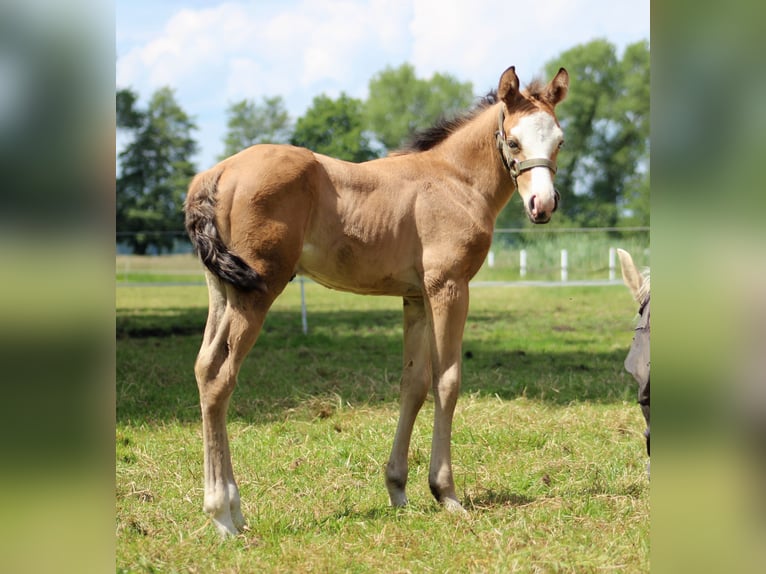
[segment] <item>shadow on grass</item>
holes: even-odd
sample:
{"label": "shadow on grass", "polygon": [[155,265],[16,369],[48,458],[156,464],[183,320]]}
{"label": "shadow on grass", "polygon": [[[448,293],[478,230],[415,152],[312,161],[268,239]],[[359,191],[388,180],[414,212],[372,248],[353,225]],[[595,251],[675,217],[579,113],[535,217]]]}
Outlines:
{"label": "shadow on grass", "polygon": [[382,520],[389,521],[393,519],[408,519],[414,516],[421,517],[429,517],[444,511],[436,502],[423,504],[411,503],[402,508],[396,508],[388,505],[371,507],[363,510],[355,508],[352,506],[344,508],[334,512],[327,516],[318,520],[318,524],[323,527],[327,525],[337,525],[348,519],[370,521]]}
{"label": "shadow on grass", "polygon": [[469,496],[464,502],[466,509],[471,512],[506,507],[519,507],[535,502],[535,498],[505,490],[498,491],[494,490],[485,490],[478,494]]}
{"label": "shadow on grass", "polygon": [[[390,405],[393,409],[398,401],[402,340],[400,311],[386,310],[312,312],[308,336],[302,333],[299,312],[274,310],[268,316],[258,342],[243,363],[229,413],[230,419],[254,423],[278,421],[293,417],[325,418],[333,413],[333,403],[356,405]],[[468,330],[464,339],[463,384],[461,391],[510,400],[521,396],[560,405],[581,401],[608,403],[634,399],[634,384],[622,368],[627,348],[616,348],[608,333],[594,351],[580,350],[573,328],[539,327],[550,332],[544,343],[536,342],[523,333],[491,331],[493,325],[507,329],[508,324],[529,319],[524,314],[514,317],[479,312],[468,319],[477,328]],[[206,308],[118,311],[117,326],[116,410],[118,422],[199,421],[198,395],[193,370],[207,314]]]}
{"label": "shadow on grass", "polygon": [[[388,522],[397,519],[408,520],[418,516],[427,519],[447,511],[433,499],[427,502],[412,502],[402,508],[396,508],[389,506],[378,506],[365,509],[358,509],[352,506],[341,509],[325,517],[318,520],[318,525],[323,528],[337,528],[349,519],[356,521],[371,521],[384,520]],[[536,502],[535,498],[505,490],[485,490],[462,501],[464,507],[470,514],[499,509],[524,506]]]}

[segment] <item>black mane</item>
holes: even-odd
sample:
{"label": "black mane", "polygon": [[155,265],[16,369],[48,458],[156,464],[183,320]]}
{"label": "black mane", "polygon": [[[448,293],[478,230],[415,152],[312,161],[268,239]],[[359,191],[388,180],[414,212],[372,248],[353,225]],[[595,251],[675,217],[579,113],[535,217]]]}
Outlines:
{"label": "black mane", "polygon": [[475,117],[482,111],[498,102],[497,94],[497,90],[493,90],[483,97],[469,110],[460,114],[453,118],[440,118],[434,126],[416,132],[412,135],[407,143],[399,150],[395,153],[404,154],[425,151],[431,149],[443,141],[456,130]]}

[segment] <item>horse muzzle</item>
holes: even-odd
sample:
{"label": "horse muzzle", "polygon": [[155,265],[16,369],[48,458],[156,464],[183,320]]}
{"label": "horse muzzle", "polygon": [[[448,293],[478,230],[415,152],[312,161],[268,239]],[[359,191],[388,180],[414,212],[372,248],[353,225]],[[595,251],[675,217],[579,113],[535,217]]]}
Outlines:
{"label": "horse muzzle", "polygon": [[526,209],[529,220],[536,224],[544,224],[549,221],[553,213],[557,210],[560,198],[560,194],[554,189],[552,201],[544,201],[538,194],[533,194],[528,201]]}

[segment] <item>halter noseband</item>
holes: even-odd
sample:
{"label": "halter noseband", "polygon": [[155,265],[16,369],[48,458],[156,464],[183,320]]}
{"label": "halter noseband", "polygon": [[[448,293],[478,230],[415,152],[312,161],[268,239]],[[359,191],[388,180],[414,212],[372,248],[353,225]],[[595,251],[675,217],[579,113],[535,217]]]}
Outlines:
{"label": "halter noseband", "polygon": [[505,137],[503,125],[504,115],[503,110],[503,106],[501,103],[499,113],[498,131],[495,132],[497,146],[504,164],[510,175],[513,181],[514,187],[518,189],[517,179],[520,174],[535,167],[546,167],[555,175],[557,168],[556,164],[548,158],[536,158],[525,160],[520,162],[514,158],[508,142]]}

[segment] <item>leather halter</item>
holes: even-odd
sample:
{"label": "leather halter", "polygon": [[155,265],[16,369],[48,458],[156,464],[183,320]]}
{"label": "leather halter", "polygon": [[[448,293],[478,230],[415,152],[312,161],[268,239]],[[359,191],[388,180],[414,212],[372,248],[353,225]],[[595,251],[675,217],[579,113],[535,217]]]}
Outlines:
{"label": "leather halter", "polygon": [[497,146],[504,164],[510,175],[513,181],[514,187],[518,189],[517,179],[520,174],[535,167],[546,167],[555,175],[557,168],[556,163],[547,158],[536,158],[519,161],[515,159],[505,136],[503,125],[504,118],[503,105],[500,105],[499,116],[498,129],[495,133]]}

